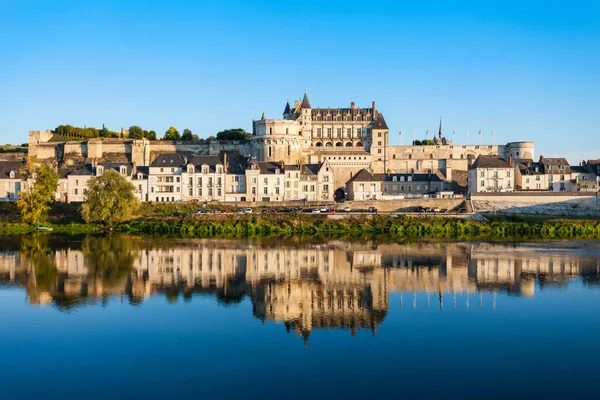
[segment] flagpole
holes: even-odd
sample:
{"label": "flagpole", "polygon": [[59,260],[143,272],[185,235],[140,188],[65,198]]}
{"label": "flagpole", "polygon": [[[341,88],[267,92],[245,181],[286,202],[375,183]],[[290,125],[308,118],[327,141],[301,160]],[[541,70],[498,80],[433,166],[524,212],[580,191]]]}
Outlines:
{"label": "flagpole", "polygon": [[413,142],[412,144],[413,146],[416,140],[416,129],[413,129]]}
{"label": "flagpole", "polygon": [[399,132],[400,138],[400,144],[402,147],[402,132],[401,128]]}
{"label": "flagpole", "polygon": [[492,130],[491,134],[492,136],[492,145],[495,145],[495,130]]}
{"label": "flagpole", "polygon": [[480,146],[482,143],[482,135],[481,137],[482,130],[480,129],[478,134],[479,136],[480,142]]}
{"label": "flagpole", "polygon": [[468,135],[469,133],[467,128],[466,133],[466,145],[468,145]]}

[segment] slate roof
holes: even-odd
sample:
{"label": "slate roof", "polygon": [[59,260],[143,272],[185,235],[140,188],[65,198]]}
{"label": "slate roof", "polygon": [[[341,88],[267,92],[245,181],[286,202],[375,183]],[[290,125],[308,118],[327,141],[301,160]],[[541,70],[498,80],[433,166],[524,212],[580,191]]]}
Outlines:
{"label": "slate roof", "polygon": [[512,168],[501,156],[495,155],[479,155],[475,161],[470,168],[472,169],[481,168]]}
{"label": "slate roof", "polygon": [[373,129],[389,129],[385,120],[382,114],[383,113],[377,112],[376,115],[373,126]]}
{"label": "slate roof", "polygon": [[279,169],[281,174],[283,174],[283,168],[282,168],[280,163],[274,162],[273,162],[252,161],[251,164],[253,164],[257,166],[260,171],[260,174],[275,174],[275,169]]}
{"label": "slate roof", "polygon": [[442,182],[443,180],[439,175],[435,174],[422,173],[418,174],[413,174],[408,173],[404,174],[393,174],[387,175],[383,174],[383,180],[386,182],[394,182],[392,178],[396,177],[396,182],[400,182],[400,178],[402,177],[404,178],[404,182],[408,182],[408,177],[411,177],[412,182]]}
{"label": "slate roof", "polygon": [[137,180],[138,178],[138,176],[136,175],[140,174],[142,175],[141,179],[147,179],[149,174],[149,167],[145,166],[137,166],[135,171],[132,177],[133,180]]}
{"label": "slate roof", "polygon": [[304,175],[311,176],[317,176],[321,166],[318,164],[302,164],[302,169],[301,174]]}
{"label": "slate roof", "polygon": [[553,174],[562,174],[570,172],[570,166],[568,162],[565,158],[546,158],[540,157],[540,162],[544,167],[546,173]]}
{"label": "slate roof", "polygon": [[93,175],[93,169],[92,164],[85,164],[85,165],[78,169],[73,171],[67,175],[85,176],[89,176]]}
{"label": "slate roof", "polygon": [[133,168],[133,164],[131,163],[106,162],[101,162],[96,165],[104,167],[105,172],[106,171],[111,169],[120,173],[120,168],[121,166],[125,166],[127,168],[126,173],[127,176],[130,176]]}
{"label": "slate roof", "polygon": [[375,176],[365,169],[362,169],[346,182],[348,183],[355,182],[378,182],[383,180]]}
{"label": "slate roof", "polygon": [[311,106],[306,92],[305,92],[301,107],[304,108],[309,109],[313,108]]}
{"label": "slate roof", "polygon": [[196,155],[190,159],[189,163],[195,166],[196,171],[201,171],[201,167],[206,164],[209,168],[209,172],[215,172],[215,168],[217,164],[222,164],[220,157],[216,155]]}
{"label": "slate roof", "polygon": [[166,153],[162,154],[159,154],[155,160],[150,164],[150,167],[179,167],[185,164],[184,160],[182,156],[176,153]]}
{"label": "slate roof", "polygon": [[23,166],[23,162],[16,160],[10,160],[6,161],[1,159],[0,164],[0,179],[10,179],[10,172],[13,171],[15,172],[15,178],[21,178],[21,174],[20,171]]}

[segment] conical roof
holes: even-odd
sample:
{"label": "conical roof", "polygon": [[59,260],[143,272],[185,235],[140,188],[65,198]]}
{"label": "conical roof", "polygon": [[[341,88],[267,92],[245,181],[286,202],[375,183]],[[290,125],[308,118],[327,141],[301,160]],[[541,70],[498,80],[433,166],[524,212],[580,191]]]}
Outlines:
{"label": "conical roof", "polygon": [[312,108],[311,106],[306,92],[305,92],[302,103],[301,107],[304,108],[310,109]]}
{"label": "conical roof", "polygon": [[283,114],[290,114],[291,112],[291,107],[289,102],[289,100],[286,104]]}

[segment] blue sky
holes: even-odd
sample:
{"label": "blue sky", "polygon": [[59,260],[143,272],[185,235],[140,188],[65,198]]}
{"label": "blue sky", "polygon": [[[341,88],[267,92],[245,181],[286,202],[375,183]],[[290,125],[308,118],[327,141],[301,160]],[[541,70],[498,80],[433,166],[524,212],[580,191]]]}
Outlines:
{"label": "blue sky", "polygon": [[265,111],[268,118],[280,117],[287,99],[293,101],[307,90],[313,106],[348,106],[351,100],[368,107],[374,99],[391,127],[391,144],[399,144],[398,130],[403,129],[406,144],[414,128],[422,139],[427,129],[435,133],[441,116],[448,136],[456,129],[456,143],[464,143],[467,128],[471,144],[479,141],[476,132],[482,128],[485,142],[491,142],[491,129],[496,129],[496,143],[519,140],[535,140],[537,155],[566,156],[573,164],[584,158],[600,158],[600,71],[600,6],[599,2],[509,1],[290,1],[58,1],[0,0],[0,143],[25,143],[29,130],[51,129],[60,124],[102,126],[115,130],[135,124],[162,134],[171,124],[206,137],[226,128],[239,127],[251,130],[251,121]]}

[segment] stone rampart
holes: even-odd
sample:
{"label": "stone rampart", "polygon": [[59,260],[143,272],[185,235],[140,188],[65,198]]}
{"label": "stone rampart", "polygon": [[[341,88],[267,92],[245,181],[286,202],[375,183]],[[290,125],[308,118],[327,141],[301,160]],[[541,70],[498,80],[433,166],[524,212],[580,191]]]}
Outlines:
{"label": "stone rampart", "polygon": [[600,198],[594,193],[576,193],[562,192],[553,193],[533,192],[521,193],[516,192],[512,193],[485,193],[471,194],[471,198],[475,212],[489,212],[558,215],[593,216],[600,215]]}

